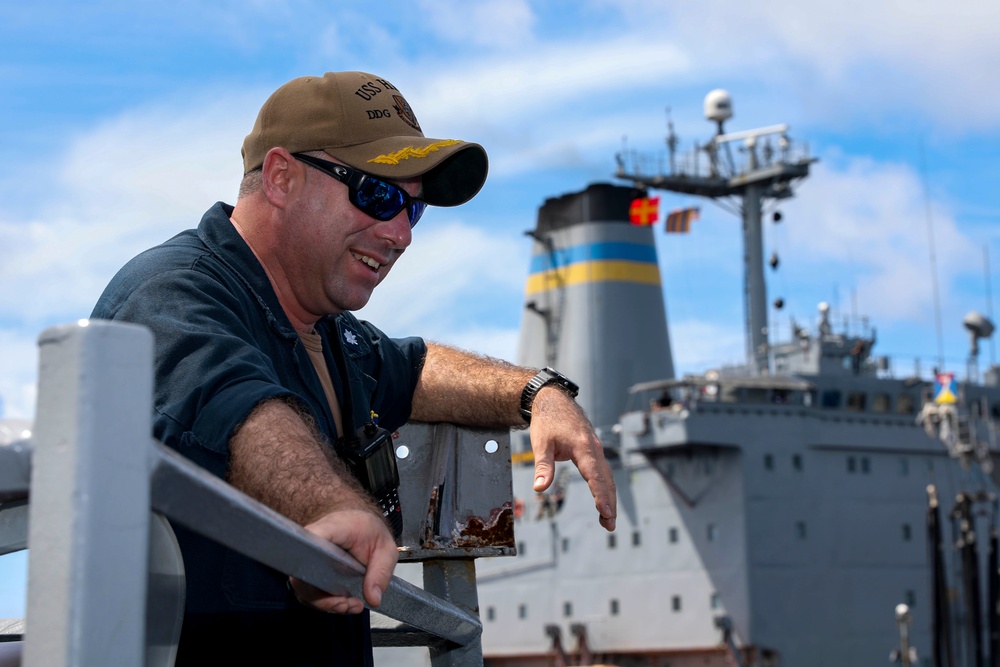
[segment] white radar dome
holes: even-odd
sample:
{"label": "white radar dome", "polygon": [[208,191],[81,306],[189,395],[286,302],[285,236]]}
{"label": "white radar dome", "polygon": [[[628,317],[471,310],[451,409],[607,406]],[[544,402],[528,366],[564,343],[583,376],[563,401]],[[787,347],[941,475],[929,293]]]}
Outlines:
{"label": "white radar dome", "polygon": [[966,329],[976,336],[982,338],[989,338],[992,334],[994,330],[994,326],[991,320],[983,315],[975,311],[970,311],[963,319],[963,323]]}
{"label": "white radar dome", "polygon": [[706,96],[704,103],[704,109],[706,118],[711,121],[722,122],[731,118],[733,114],[732,107],[732,100],[730,95],[725,89],[715,89]]}

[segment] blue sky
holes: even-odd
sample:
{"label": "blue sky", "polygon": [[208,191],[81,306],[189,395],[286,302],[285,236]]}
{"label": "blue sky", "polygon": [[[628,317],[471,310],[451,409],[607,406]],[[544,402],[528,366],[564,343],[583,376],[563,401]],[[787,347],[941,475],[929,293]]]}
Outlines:
{"label": "blue sky", "polygon": [[[968,345],[960,320],[971,309],[991,314],[1000,266],[1000,201],[995,184],[1000,143],[1000,4],[990,1],[846,0],[840,3],[624,0],[415,0],[361,3],[292,1],[40,2],[0,7],[0,419],[33,417],[37,333],[48,326],[85,317],[110,276],[133,254],[197,223],[201,213],[217,200],[234,201],[241,170],[239,147],[265,97],[290,78],[333,70],[366,70],[391,81],[406,95],[428,136],[477,140],[491,153],[491,175],[481,195],[461,208],[431,210],[415,230],[414,244],[362,314],[393,335],[417,334],[514,360],[530,246],[525,236],[543,199],[610,179],[620,147],[663,154],[667,106],[684,150],[710,137],[714,128],[702,117],[702,100],[711,89],[726,88],[734,98],[733,131],[781,123],[820,160],[794,200],[781,204],[784,221],[765,229],[765,255],[778,251],[782,265],[768,275],[770,300],[780,295],[787,304],[771,328],[787,335],[790,317],[812,325],[818,301],[831,302],[837,322],[853,314],[868,316],[878,332],[877,353],[890,355],[898,373],[908,373],[919,356],[926,371],[941,352],[947,367],[963,372]],[[664,192],[662,209],[701,204],[702,216],[688,236],[657,234],[676,366],[681,373],[742,360],[743,346],[740,221],[712,204]],[[0,557],[0,618],[23,614],[23,555]],[[940,294],[941,337],[936,336],[935,283]],[[980,358],[985,366],[996,353],[988,342]]]}

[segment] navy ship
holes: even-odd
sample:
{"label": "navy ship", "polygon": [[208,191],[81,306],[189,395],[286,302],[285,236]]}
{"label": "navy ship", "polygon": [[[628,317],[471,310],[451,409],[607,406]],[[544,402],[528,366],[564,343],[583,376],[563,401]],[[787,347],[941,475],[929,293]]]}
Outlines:
{"label": "navy ship", "polygon": [[[723,125],[733,115],[730,95],[717,89],[705,99],[706,117],[717,124],[717,134],[690,153],[681,156],[671,127],[665,169],[652,173],[638,154],[619,154],[615,183],[599,183],[545,201],[539,209],[526,289],[518,363],[559,369],[582,386],[578,399],[602,438],[617,479],[619,518],[614,534],[597,529],[590,493],[580,477],[565,469],[544,495],[532,492],[532,455],[524,432],[512,433],[517,557],[479,560],[477,567],[486,664],[495,667],[585,665],[672,667],[718,665],[803,667],[881,665],[1000,665],[997,625],[996,500],[992,466],[1000,408],[1000,372],[993,366],[978,378],[978,341],[992,334],[992,322],[973,312],[963,321],[972,341],[967,378],[939,369],[930,377],[896,375],[888,358],[877,355],[875,332],[838,330],[830,306],[819,303],[816,328],[795,327],[790,340],[770,341],[762,237],[763,220],[806,179],[815,160],[793,142],[785,125],[728,133]],[[641,209],[657,189],[730,203],[743,221],[746,362],[679,377],[675,374],[654,233]],[[683,232],[694,212],[686,209],[667,216],[666,224]]]}

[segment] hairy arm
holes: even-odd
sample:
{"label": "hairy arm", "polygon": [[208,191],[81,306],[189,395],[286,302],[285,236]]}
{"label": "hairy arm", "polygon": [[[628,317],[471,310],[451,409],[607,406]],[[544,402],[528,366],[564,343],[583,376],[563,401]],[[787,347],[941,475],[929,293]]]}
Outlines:
{"label": "hairy arm", "polygon": [[518,410],[521,393],[525,385],[535,374],[535,370],[516,366],[507,362],[428,342],[425,360],[414,394],[411,418],[419,421],[436,422],[446,421],[458,424],[488,428],[499,428],[526,425]]}
{"label": "hairy arm", "polygon": [[[345,549],[367,568],[363,585],[365,598],[373,607],[378,605],[391,577],[398,556],[395,543],[381,513],[347,468],[325,444],[306,416],[283,400],[275,399],[258,404],[230,440],[230,462],[227,479],[233,486],[313,532]],[[293,587],[299,599],[323,610],[341,613],[356,613],[362,611],[363,603],[355,598],[330,596],[293,578]]]}
{"label": "hairy arm", "polygon": [[365,510],[380,514],[345,465],[321,439],[320,435],[304,415],[287,402],[279,399],[263,402],[254,409],[232,438],[230,444],[230,463],[227,476],[230,484],[296,522],[305,525],[332,511],[348,509]]}
{"label": "hairy arm", "polygon": [[[525,426],[524,420],[519,411],[520,399],[524,386],[538,371],[436,344],[427,343],[427,354],[413,397],[411,419],[432,422],[443,421],[476,427],[497,428]],[[555,476],[555,461],[572,461],[587,482],[593,496],[601,525],[610,531],[614,530],[617,511],[615,484],[600,442],[590,422],[575,400],[559,388],[549,385],[540,390],[534,400],[529,434],[535,461],[535,491],[542,492],[550,486]]]}

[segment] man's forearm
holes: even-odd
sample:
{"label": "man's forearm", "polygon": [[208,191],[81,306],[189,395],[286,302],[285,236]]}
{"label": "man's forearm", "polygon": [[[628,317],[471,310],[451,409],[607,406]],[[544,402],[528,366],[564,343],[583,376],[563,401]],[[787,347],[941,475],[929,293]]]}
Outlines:
{"label": "man's forearm", "polygon": [[428,342],[425,361],[414,393],[411,418],[420,421],[437,422],[441,421],[483,427],[501,427],[522,426],[526,424],[519,412],[520,397],[525,385],[535,374],[534,370],[516,366],[507,362]]}
{"label": "man's forearm", "polygon": [[227,481],[235,487],[301,525],[305,525],[332,511],[347,509],[363,509],[381,515],[372,501],[332,450],[320,440],[319,434],[297,410],[282,400],[269,400],[257,406],[230,440],[230,460]]}
{"label": "man's forearm", "polygon": [[[526,425],[519,411],[524,386],[537,374],[535,370],[429,343],[428,352],[413,398],[411,418],[423,421],[441,421],[480,427],[499,428]],[[547,385],[538,391],[531,406],[530,440],[535,460],[535,492],[543,492],[553,483],[556,461],[572,461],[587,482],[593,496],[601,525],[610,531],[614,530],[617,511],[615,482],[599,439],[584,412],[571,395],[555,385]]]}

